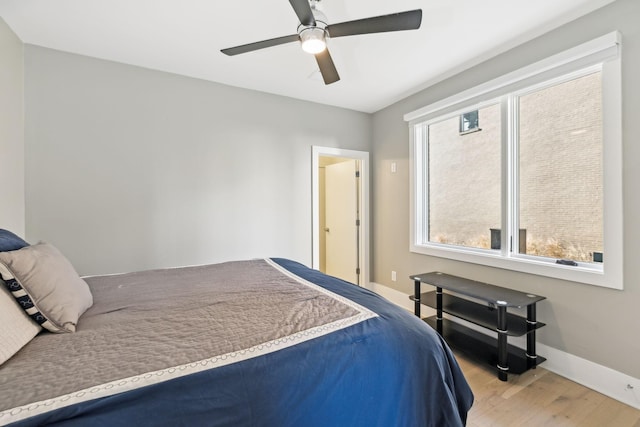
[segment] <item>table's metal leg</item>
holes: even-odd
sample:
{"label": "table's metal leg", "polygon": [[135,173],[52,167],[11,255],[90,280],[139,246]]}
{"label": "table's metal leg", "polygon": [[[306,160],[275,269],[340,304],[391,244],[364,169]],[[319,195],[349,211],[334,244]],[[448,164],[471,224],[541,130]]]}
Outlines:
{"label": "table's metal leg", "polygon": [[536,327],[537,323],[536,316],[536,303],[527,306],[527,329],[531,332],[528,332],[527,337],[527,346],[526,350],[527,364],[527,368],[535,369],[537,365],[536,344]]}
{"label": "table's metal leg", "polygon": [[421,283],[420,280],[414,280],[414,314],[419,317],[420,317],[421,313],[420,312],[421,309],[420,304],[421,306],[420,297],[420,287]]}
{"label": "table's metal leg", "polygon": [[508,365],[507,336],[507,314],[506,307],[500,305],[498,308],[497,330],[498,334],[498,361],[497,365],[498,371],[498,378],[503,381],[507,381]]}
{"label": "table's metal leg", "polygon": [[440,335],[444,334],[443,333],[443,293],[442,288],[436,286],[436,307],[437,313],[436,318],[437,330]]}

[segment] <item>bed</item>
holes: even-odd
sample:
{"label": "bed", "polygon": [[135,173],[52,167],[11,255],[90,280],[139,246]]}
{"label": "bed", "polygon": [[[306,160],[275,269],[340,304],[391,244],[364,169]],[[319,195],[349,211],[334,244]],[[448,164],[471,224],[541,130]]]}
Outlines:
{"label": "bed", "polygon": [[[474,397],[452,353],[437,333],[409,312],[394,305],[371,291],[313,270],[291,260],[272,258],[83,278],[91,294],[92,304],[78,318],[73,331],[42,331],[0,366],[0,425],[34,426],[46,424],[71,426],[190,425],[227,426],[463,426]],[[16,252],[0,252],[0,272],[8,285],[18,280],[6,272],[11,265],[2,256]]]}

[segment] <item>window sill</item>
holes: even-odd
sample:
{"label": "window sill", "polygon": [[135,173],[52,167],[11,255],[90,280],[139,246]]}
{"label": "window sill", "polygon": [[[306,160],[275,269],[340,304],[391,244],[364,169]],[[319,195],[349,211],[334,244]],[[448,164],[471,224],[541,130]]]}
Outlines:
{"label": "window sill", "polygon": [[[614,289],[622,290],[622,275],[606,271],[603,264],[595,266],[571,266],[556,264],[554,260],[538,259],[513,255],[509,256],[497,251],[449,246],[436,244],[425,244],[419,245],[415,244],[410,247],[410,252],[449,259],[535,275]],[[622,271],[621,264],[619,270]]]}

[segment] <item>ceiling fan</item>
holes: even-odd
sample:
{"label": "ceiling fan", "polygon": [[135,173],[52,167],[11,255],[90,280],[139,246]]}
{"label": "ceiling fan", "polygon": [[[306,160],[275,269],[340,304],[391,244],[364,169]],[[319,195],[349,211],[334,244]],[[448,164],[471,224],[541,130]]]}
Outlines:
{"label": "ceiling fan", "polygon": [[270,39],[220,50],[225,54],[231,56],[300,40],[303,51],[314,54],[324,81],[326,85],[333,83],[340,80],[337,70],[326,45],[327,38],[331,38],[363,34],[397,31],[418,29],[421,25],[422,15],[421,9],[328,25],[326,16],[317,8],[319,0],[288,0],[300,21],[296,34]]}

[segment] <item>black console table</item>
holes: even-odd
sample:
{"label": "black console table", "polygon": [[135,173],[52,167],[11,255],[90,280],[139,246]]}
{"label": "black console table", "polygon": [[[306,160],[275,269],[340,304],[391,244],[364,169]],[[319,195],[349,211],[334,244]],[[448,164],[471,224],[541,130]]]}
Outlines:
{"label": "black console table", "polygon": [[[485,361],[498,368],[498,378],[506,382],[508,373],[520,374],[535,367],[547,359],[535,354],[535,332],[545,324],[536,321],[536,303],[544,299],[544,297],[467,279],[438,272],[430,272],[411,276],[414,281],[414,295],[410,297],[415,303],[415,315],[419,317],[421,303],[436,309],[437,315],[423,319],[441,334],[448,344],[477,359]],[[497,339],[464,326],[459,323],[443,318],[443,312],[497,332]],[[527,336],[526,350],[507,344],[507,336]],[[508,307],[527,308],[527,318],[506,311]],[[436,287],[436,291],[421,293],[421,282]],[[471,301],[452,294],[452,293],[473,298],[487,304]],[[445,294],[442,289],[450,291]]]}

